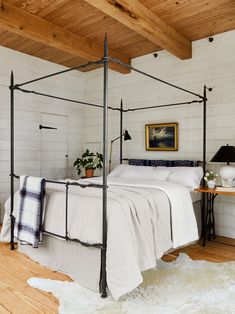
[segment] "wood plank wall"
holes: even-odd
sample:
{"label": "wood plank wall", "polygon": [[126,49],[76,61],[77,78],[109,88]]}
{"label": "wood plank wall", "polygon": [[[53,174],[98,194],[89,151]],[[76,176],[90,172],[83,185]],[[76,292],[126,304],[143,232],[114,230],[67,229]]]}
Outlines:
{"label": "wood plank wall", "polygon": [[[133,60],[133,65],[142,70],[202,94],[204,84],[213,88],[213,92],[208,96],[208,143],[207,161],[209,161],[222,144],[235,145],[235,90],[234,86],[235,78],[235,30],[218,35],[214,36],[214,41],[210,44],[207,39],[200,40],[193,43],[193,59],[181,61],[166,52],[160,52],[157,58],[150,54]],[[126,113],[124,117],[124,128],[128,129],[132,137],[132,141],[124,144],[124,157],[136,158],[159,159],[163,158],[176,159],[192,158],[202,160],[202,106],[198,104],[188,106],[176,107],[131,113]],[[122,76],[113,72],[109,75],[109,94],[110,104],[118,106],[122,97],[125,108],[138,106],[153,105],[189,100],[194,98],[135,73]],[[144,124],[157,122],[179,122],[179,152],[145,152],[145,145]],[[216,230],[219,234],[235,238],[235,198],[220,196],[216,203]],[[100,117],[98,111],[93,110],[86,116],[85,124],[86,141],[98,141],[101,133],[101,121],[98,126],[94,126]],[[87,74],[88,87],[93,86],[92,90],[87,93],[87,99],[91,101],[101,101],[101,95],[102,79],[100,81],[101,69]],[[110,113],[110,140],[119,135],[119,122],[117,113]],[[114,163],[118,164],[119,152],[119,145],[116,141],[113,148]],[[219,169],[220,165],[207,164],[209,169]]]}
{"label": "wood plank wall", "polygon": [[[73,162],[82,149],[83,127],[83,111],[78,109],[82,107],[79,105],[16,92],[15,103],[15,156],[16,160],[15,164],[16,168],[15,172],[19,174],[40,175],[41,161],[41,132],[38,127],[41,122],[41,112],[47,113],[58,114],[68,116],[69,171],[69,176],[73,178],[74,174],[72,167]],[[42,75],[55,72],[64,68],[55,64],[2,47],[0,47],[0,152],[0,195],[1,217],[3,213],[3,206],[4,202],[9,195],[9,149],[10,145],[9,138],[9,91],[8,87],[9,83],[10,71],[14,70],[17,83],[23,82]],[[24,87],[29,89],[33,89],[65,97],[77,99],[84,99],[85,74],[76,71],[36,83]],[[60,153],[60,144],[57,142],[52,142],[50,148]],[[60,165],[54,159],[53,166],[55,171]],[[16,187],[19,185],[16,181]]]}

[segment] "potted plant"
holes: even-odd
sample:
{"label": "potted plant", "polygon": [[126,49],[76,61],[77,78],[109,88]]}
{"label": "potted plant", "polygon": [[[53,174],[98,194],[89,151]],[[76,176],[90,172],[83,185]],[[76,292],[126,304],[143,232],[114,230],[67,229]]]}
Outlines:
{"label": "potted plant", "polygon": [[103,155],[97,152],[95,153],[91,152],[87,149],[82,155],[81,158],[77,158],[75,162],[74,161],[74,166],[76,169],[79,176],[81,173],[81,168],[84,168],[85,170],[85,176],[88,177],[92,177],[95,169],[101,169],[103,164]]}
{"label": "potted plant", "polygon": [[212,171],[206,173],[204,178],[207,183],[208,187],[209,188],[215,189],[213,188],[215,188],[216,180],[217,176],[218,178],[218,174]]}

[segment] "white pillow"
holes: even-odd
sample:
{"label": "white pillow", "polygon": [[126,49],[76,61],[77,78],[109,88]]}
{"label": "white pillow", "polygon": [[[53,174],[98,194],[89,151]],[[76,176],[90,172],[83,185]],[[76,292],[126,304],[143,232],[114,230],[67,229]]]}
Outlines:
{"label": "white pillow", "polygon": [[174,182],[187,187],[193,188],[197,188],[200,184],[203,175],[203,171],[201,167],[156,167],[158,168],[165,169],[169,169],[170,173],[169,178],[168,176],[168,181]]}
{"label": "white pillow", "polygon": [[170,171],[168,170],[160,170],[160,168],[157,172],[153,167],[139,166],[133,166],[129,167],[126,167],[124,171],[123,171],[119,174],[119,178],[131,179],[146,180],[151,180],[149,181],[158,180],[167,180],[170,174]]}
{"label": "white pillow", "polygon": [[161,170],[157,171],[152,169],[144,170],[142,169],[138,171],[138,172],[133,169],[128,169],[128,171],[123,172],[120,177],[123,178],[130,179],[147,180],[152,181],[157,180],[166,181],[170,174],[170,171],[166,170]]}
{"label": "white pillow", "polygon": [[128,169],[137,169],[135,168],[142,169],[153,169],[153,167],[145,166],[139,166],[131,165],[121,164],[117,166],[109,173],[109,177],[118,177],[124,172]]}

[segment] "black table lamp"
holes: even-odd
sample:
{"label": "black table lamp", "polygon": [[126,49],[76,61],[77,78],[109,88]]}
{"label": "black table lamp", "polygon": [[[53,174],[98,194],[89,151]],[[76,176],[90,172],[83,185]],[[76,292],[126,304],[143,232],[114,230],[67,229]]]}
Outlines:
{"label": "black table lamp", "polygon": [[228,144],[225,146],[221,146],[217,153],[215,154],[211,160],[211,162],[220,162],[227,163],[227,166],[224,166],[221,168],[219,173],[221,178],[222,184],[222,186],[227,187],[231,187],[233,182],[233,180],[235,177],[235,168],[229,165],[230,162],[235,162],[235,146],[229,146]]}

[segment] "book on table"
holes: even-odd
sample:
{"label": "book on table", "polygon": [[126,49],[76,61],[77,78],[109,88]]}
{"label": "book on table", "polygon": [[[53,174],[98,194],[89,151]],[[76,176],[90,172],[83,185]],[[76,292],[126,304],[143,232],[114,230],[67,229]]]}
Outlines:
{"label": "book on table", "polygon": [[235,192],[235,187],[224,187],[220,186],[222,187],[218,186],[216,187],[216,191],[225,192]]}

